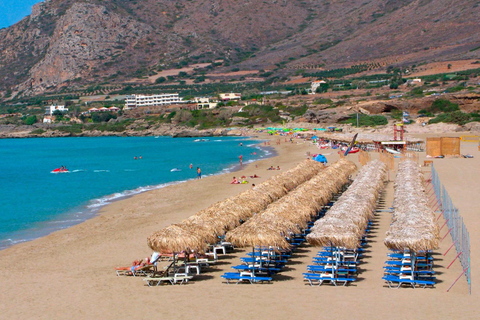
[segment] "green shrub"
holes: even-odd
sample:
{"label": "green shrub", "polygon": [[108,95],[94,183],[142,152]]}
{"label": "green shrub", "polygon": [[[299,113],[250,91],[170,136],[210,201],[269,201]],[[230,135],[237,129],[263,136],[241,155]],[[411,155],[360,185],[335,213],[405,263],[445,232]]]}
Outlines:
{"label": "green shrub", "polygon": [[39,135],[45,133],[43,132],[47,132],[45,130],[38,128],[40,129],[36,129],[30,132],[30,134],[32,134]]}
{"label": "green shrub", "polygon": [[155,82],[156,83],[158,84],[161,83],[165,82],[167,79],[164,77],[160,77],[156,79]]}
{"label": "green shrub", "polygon": [[[384,125],[388,124],[388,120],[385,116],[377,115],[375,115],[371,116],[362,114],[358,116],[358,122],[359,126],[373,126]],[[348,120],[341,121],[341,123],[347,124],[351,124],[356,127],[357,121],[357,114],[352,114]]]}
{"label": "green shrub", "polygon": [[410,92],[410,94],[413,96],[418,96],[416,97],[423,96],[423,88],[421,87],[417,87],[413,88]]}
{"label": "green shrub", "polygon": [[463,125],[466,123],[471,121],[471,116],[468,114],[464,113],[460,111],[456,111],[452,112],[439,114],[436,118],[430,120],[429,123],[430,124],[442,122],[447,123],[453,123],[461,125]]}
{"label": "green shrub", "polygon": [[27,117],[25,118],[27,119],[24,119],[23,123],[27,125],[32,125],[36,123],[37,122],[37,118],[36,115],[31,115]]}
{"label": "green shrub", "polygon": [[458,104],[450,102],[450,101],[446,99],[440,98],[441,99],[436,99],[432,104],[428,110],[428,111],[433,112],[451,112],[459,110],[459,108]]}
{"label": "green shrub", "polygon": [[312,103],[315,104],[325,104],[332,105],[333,103],[334,102],[330,99],[326,98],[321,98],[316,100]]}
{"label": "green shrub", "polygon": [[249,117],[249,113],[247,112],[238,112],[236,113],[235,113],[231,116],[238,117]]}
{"label": "green shrub", "polygon": [[117,117],[117,115],[109,112],[93,112],[91,116],[93,122],[97,122],[95,123],[102,122],[107,122],[111,119],[116,119]]}
{"label": "green shrub", "polygon": [[78,124],[71,124],[73,125],[61,126],[57,127],[56,130],[61,132],[73,134],[77,134],[82,132],[83,126],[84,125]]}
{"label": "green shrub", "polygon": [[286,107],[285,110],[286,111],[290,113],[291,115],[296,116],[300,116],[304,115],[307,110],[308,110],[308,106],[304,105],[300,107]]}

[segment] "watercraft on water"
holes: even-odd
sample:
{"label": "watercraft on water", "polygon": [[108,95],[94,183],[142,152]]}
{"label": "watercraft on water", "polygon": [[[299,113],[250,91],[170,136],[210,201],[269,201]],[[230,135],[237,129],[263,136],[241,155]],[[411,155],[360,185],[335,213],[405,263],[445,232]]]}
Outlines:
{"label": "watercraft on water", "polygon": [[173,172],[177,172],[182,170],[178,168],[174,168],[169,171]]}
{"label": "watercraft on water", "polygon": [[66,168],[62,167],[58,168],[57,168],[53,170],[52,169],[52,173],[66,173],[70,171]]}

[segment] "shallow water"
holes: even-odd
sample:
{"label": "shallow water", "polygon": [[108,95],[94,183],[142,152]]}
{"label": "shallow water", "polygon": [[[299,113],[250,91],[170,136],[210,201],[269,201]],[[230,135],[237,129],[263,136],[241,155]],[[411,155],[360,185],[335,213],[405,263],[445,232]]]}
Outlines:
{"label": "shallow water", "polygon": [[[6,139],[0,140],[0,162],[2,170],[0,177],[0,250],[17,243],[30,240],[79,223],[95,215],[99,208],[117,199],[171,184],[196,178],[196,166],[201,168],[203,176],[221,173],[233,170],[238,163],[238,157],[242,154],[244,163],[270,156],[269,151],[258,147],[258,142],[236,137],[220,137],[200,139],[192,138],[146,137],[83,137],[79,138],[56,138]],[[52,170],[63,165],[69,169],[69,173],[52,173]],[[188,168],[191,163],[194,169]]]}

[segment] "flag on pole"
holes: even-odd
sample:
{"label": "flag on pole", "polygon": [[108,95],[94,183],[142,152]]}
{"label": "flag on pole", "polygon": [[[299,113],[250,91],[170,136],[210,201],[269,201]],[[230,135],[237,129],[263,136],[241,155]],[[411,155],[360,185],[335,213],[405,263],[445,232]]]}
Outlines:
{"label": "flag on pole", "polygon": [[354,136],[350,145],[347,149],[344,154],[344,156],[347,156],[350,151],[355,144],[357,136],[358,136],[358,134],[357,132]]}

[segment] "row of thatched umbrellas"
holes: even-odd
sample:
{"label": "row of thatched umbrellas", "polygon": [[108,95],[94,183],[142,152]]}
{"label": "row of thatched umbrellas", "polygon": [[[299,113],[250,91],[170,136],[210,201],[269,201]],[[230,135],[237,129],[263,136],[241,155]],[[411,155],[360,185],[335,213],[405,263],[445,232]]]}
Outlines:
{"label": "row of thatched umbrellas", "polygon": [[226,240],[231,242],[236,246],[240,247],[253,246],[269,246],[281,249],[288,249],[290,245],[286,239],[291,233],[300,233],[301,229],[306,228],[308,223],[320,210],[325,205],[331,200],[335,193],[339,192],[343,185],[347,183],[350,175],[355,172],[356,168],[355,164],[349,161],[342,159],[333,164],[320,172],[310,180],[300,185],[293,191],[284,197],[271,204],[262,212],[258,213],[242,225],[226,234]]}
{"label": "row of thatched umbrellas", "polygon": [[383,243],[390,249],[403,251],[408,250],[415,253],[437,249],[439,244],[439,228],[436,222],[433,210],[429,207],[427,198],[420,171],[416,162],[411,160],[407,160],[399,163],[395,184],[392,224],[386,234],[387,236]]}
{"label": "row of thatched umbrellas", "polygon": [[219,236],[223,236],[226,232],[235,228],[250,218],[256,213],[263,211],[268,205],[281,198],[290,191],[313,177],[319,172],[325,169],[322,163],[311,160],[305,160],[293,168],[271,178],[258,185],[254,188],[243,192],[235,196],[216,203],[192,216],[178,224],[171,225],[149,236],[147,240],[149,247],[158,252],[173,252],[190,251],[203,252],[211,244],[216,243]]}
{"label": "row of thatched umbrellas", "polygon": [[317,220],[311,230],[311,233],[306,237],[308,242],[315,246],[319,246],[344,247],[348,249],[357,249],[368,225],[369,220],[373,217],[374,212],[378,198],[383,189],[387,171],[386,164],[377,160],[370,162],[361,169],[353,182],[349,187],[328,211],[324,218]]}

